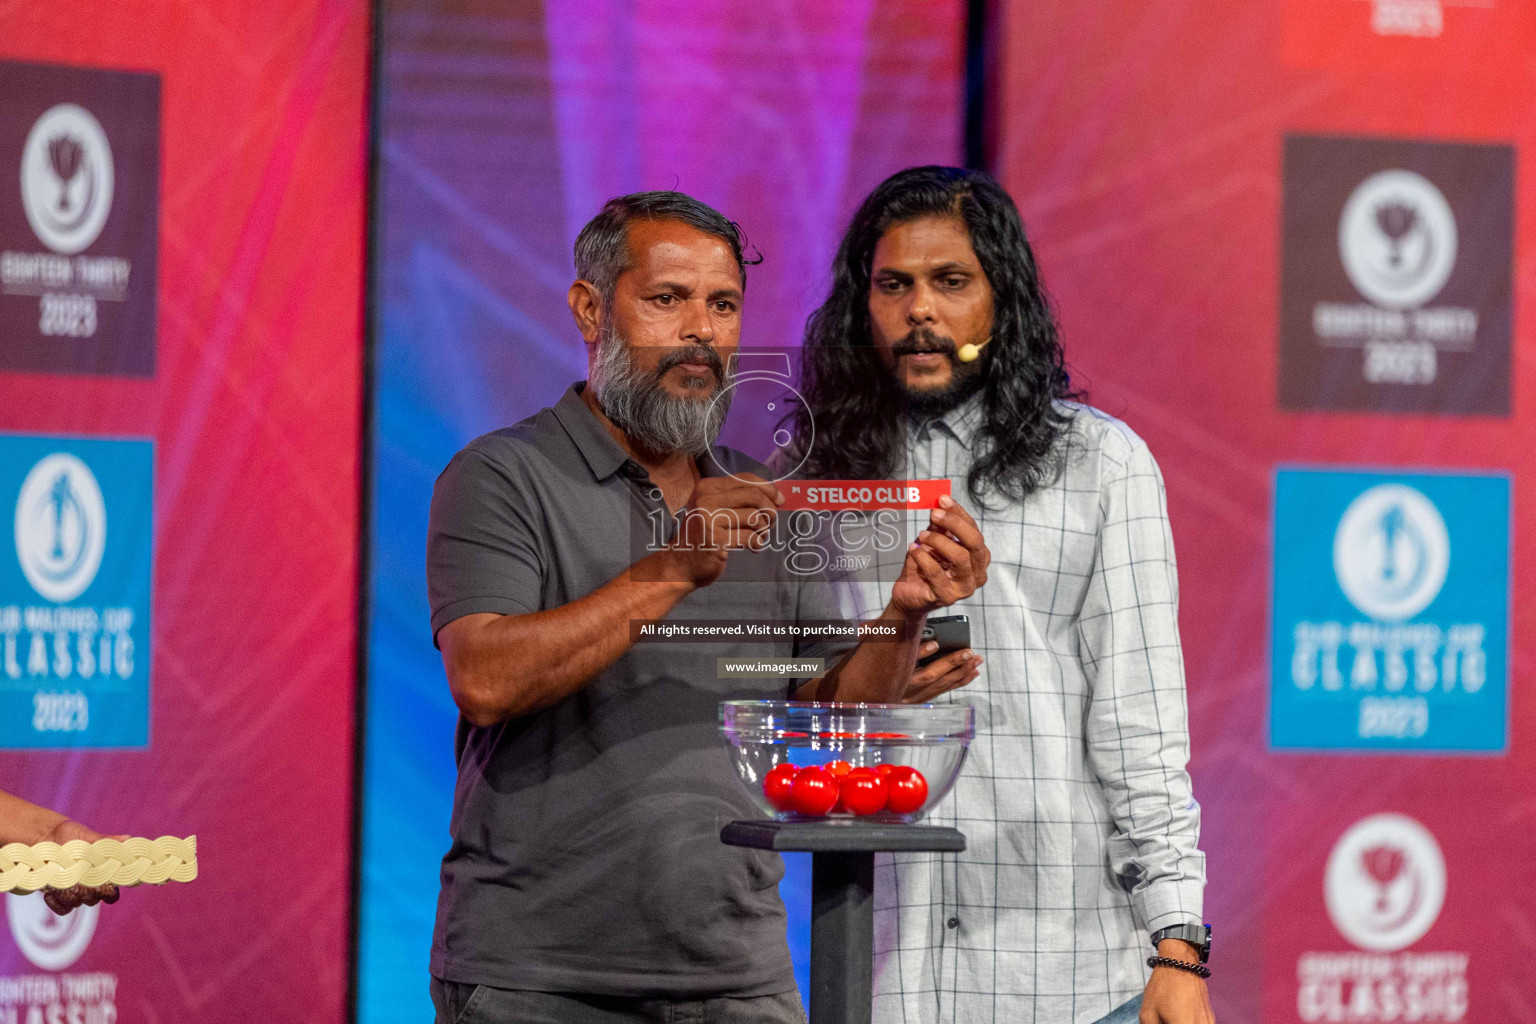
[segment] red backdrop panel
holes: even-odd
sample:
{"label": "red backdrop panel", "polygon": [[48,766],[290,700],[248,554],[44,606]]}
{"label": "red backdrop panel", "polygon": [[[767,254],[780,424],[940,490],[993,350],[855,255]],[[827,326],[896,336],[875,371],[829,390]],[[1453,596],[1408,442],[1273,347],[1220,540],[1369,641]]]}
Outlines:
{"label": "red backdrop panel", "polygon": [[[1366,999],[1333,1015],[1299,1001],[1299,963],[1306,952],[1358,953],[1323,906],[1325,863],[1348,829],[1378,812],[1408,815],[1435,836],[1448,873],[1445,902],[1435,925],[1407,951],[1466,953],[1470,1020],[1527,1021],[1536,1010],[1536,975],[1527,969],[1536,904],[1521,882],[1531,861],[1536,710],[1527,689],[1536,650],[1536,523],[1518,513],[1536,499],[1529,247],[1536,229],[1536,195],[1519,150],[1536,136],[1528,12],[1512,0],[1429,3],[1443,20],[1437,39],[1377,34],[1368,0],[1291,0],[1286,4],[1235,4],[1206,0],[1096,0],[1090,3],[1006,5],[999,173],[1019,203],[1064,320],[1068,358],[1094,401],[1146,437],[1165,471],[1181,575],[1182,625],[1188,663],[1196,791],[1205,808],[1204,841],[1210,872],[1207,912],[1217,934],[1213,987],[1219,1018],[1228,1020],[1393,1019]],[[1492,470],[1514,474],[1508,751],[1481,757],[1299,753],[1272,751],[1269,742],[1271,530],[1276,467],[1287,464]],[[1511,416],[1441,416],[1282,410],[1278,397],[1283,136],[1291,134],[1500,143],[1516,147]]]}
{"label": "red backdrop panel", "polygon": [[[0,373],[0,431],[153,438],[155,445],[151,743],[145,750],[0,753],[0,786],[62,810],[106,833],[198,835],[201,876],[195,884],[133,891],[102,913],[92,943],[70,972],[115,975],[117,1019],[143,1021],[339,1021],[344,1018],[355,650],[368,5],[358,0],[304,0],[289,4],[53,1],[0,8],[0,59],[147,71],[161,76],[158,351],[153,379]],[[0,976],[47,974],[28,963],[0,931]],[[284,880],[269,868],[305,869]]]}

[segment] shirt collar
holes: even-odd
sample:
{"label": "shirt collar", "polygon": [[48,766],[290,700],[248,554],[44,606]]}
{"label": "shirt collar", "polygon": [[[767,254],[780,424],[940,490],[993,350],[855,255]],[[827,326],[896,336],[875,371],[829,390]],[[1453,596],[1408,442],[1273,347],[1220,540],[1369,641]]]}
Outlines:
{"label": "shirt collar", "polygon": [[608,432],[581,397],[585,382],[579,382],[571,385],[554,407],[554,414],[580,452],[596,479],[602,481],[616,473],[630,460],[628,455]]}

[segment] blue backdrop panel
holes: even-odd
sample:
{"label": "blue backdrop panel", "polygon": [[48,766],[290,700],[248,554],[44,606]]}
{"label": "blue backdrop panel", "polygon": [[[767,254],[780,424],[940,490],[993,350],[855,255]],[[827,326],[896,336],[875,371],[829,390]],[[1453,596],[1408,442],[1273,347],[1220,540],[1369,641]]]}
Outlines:
{"label": "blue backdrop panel", "polygon": [[[825,287],[828,263],[848,214],[870,187],[901,166],[959,159],[961,6],[957,0],[794,0],[767,8],[737,0],[715,4],[582,0],[557,4],[447,5],[384,3],[381,64],[382,242],[377,268],[378,345],[375,364],[369,671],[365,741],[359,1019],[366,1024],[427,1019],[427,956],[453,783],[452,737],[455,713],[429,633],[423,555],[431,483],[454,452],[468,440],[552,404],[569,382],[585,377],[584,354],[565,307],[574,235],[609,196],[646,188],[677,188],[693,193],[738,220],[767,260],[752,271],[744,340],[751,345],[793,345]],[[808,866],[792,859],[783,891],[791,912],[790,941],[804,987]]]}

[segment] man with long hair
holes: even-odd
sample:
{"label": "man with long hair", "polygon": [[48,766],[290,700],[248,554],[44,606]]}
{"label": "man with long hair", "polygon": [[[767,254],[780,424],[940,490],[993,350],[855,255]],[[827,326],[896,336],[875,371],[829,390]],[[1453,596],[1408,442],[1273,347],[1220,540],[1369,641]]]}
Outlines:
{"label": "man with long hair", "polygon": [[[830,295],[807,324],[798,437],[807,439],[803,475],[829,479],[946,478],[966,493],[991,552],[987,585],[953,608],[971,618],[973,650],[985,658],[974,682],[934,699],[974,703],[979,732],[954,791],[930,819],[965,831],[969,849],[958,855],[903,854],[877,862],[875,1019],[908,1024],[1141,1021],[1145,1024],[1208,1024],[1213,1020],[1201,965],[1210,940],[1202,924],[1204,857],[1198,848],[1199,809],[1190,789],[1184,672],[1177,623],[1177,583],[1163,481],[1146,444],[1124,424],[1082,403],[1069,381],[1055,319],[1015,204],[984,172],[925,166],[898,173],[877,187],[856,212],[835,258]],[[915,674],[912,687],[956,667],[935,664]]]}

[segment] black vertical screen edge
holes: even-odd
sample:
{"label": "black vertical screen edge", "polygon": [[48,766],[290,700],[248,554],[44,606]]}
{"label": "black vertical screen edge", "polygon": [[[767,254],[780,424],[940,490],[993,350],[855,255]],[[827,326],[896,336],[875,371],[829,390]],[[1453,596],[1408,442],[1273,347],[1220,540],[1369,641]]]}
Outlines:
{"label": "black vertical screen edge", "polygon": [[964,161],[967,168],[993,171],[996,158],[997,59],[1000,42],[998,35],[1000,1],[996,0],[966,0],[963,63],[963,137]]}
{"label": "black vertical screen edge", "polygon": [[356,1024],[358,1018],[363,786],[371,600],[371,545],[375,411],[375,369],[378,323],[377,266],[380,255],[381,158],[383,121],[382,56],[384,28],[384,0],[370,0],[370,15],[365,122],[367,149],[362,304],[363,336],[360,384],[357,565],[354,702],[354,730],[351,771],[351,820],[347,934],[347,977],[344,1010],[348,1024]]}

